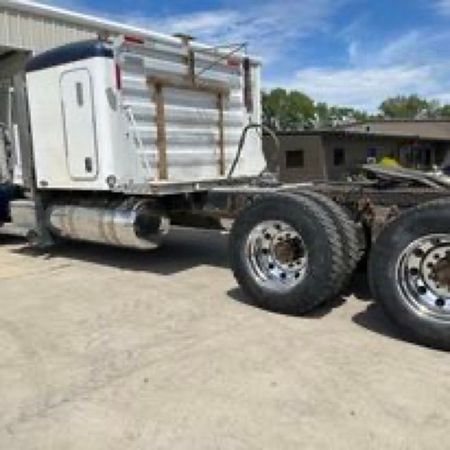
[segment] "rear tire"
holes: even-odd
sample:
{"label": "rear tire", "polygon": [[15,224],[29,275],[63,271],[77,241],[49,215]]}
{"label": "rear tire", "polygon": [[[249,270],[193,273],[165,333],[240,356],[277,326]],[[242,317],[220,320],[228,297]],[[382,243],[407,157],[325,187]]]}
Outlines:
{"label": "rear tire", "polygon": [[328,197],[315,191],[304,190],[298,192],[298,194],[313,201],[325,210],[331,216],[336,227],[341,237],[343,245],[345,272],[344,270],[339,291],[342,291],[348,284],[363,254],[361,240],[355,222],[352,221],[348,213],[337,203]]}
{"label": "rear tire", "polygon": [[235,277],[246,294],[258,305],[269,310],[290,314],[306,314],[336,294],[341,280],[345,272],[344,255],[341,237],[332,219],[325,210],[309,199],[291,194],[275,194],[260,199],[241,213],[235,221],[230,236],[230,253],[231,267]]}
{"label": "rear tire", "polygon": [[369,263],[369,281],[373,295],[389,316],[400,328],[406,337],[413,341],[436,348],[450,350],[450,200],[438,200],[408,211],[391,223],[382,231],[371,252]]}

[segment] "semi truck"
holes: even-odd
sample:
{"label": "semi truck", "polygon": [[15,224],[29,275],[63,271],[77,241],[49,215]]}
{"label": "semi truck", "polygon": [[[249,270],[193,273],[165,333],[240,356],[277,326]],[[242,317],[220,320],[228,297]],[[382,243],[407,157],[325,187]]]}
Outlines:
{"label": "semi truck", "polygon": [[261,124],[261,61],[230,49],[202,45],[185,36],[173,37],[157,35],[151,40],[133,36],[104,37],[61,46],[30,58],[23,73],[16,76],[12,87],[9,115],[15,122],[0,125],[0,233],[22,236],[32,245],[49,249],[62,240],[75,240],[150,251],[162,244],[171,226],[229,230],[230,265],[236,279],[247,296],[259,306],[280,313],[304,315],[344,292],[362,259],[368,259],[368,276],[372,293],[407,339],[432,347],[450,350],[450,196],[448,185],[435,176],[411,171],[366,166],[363,178],[353,182],[284,184],[266,168],[261,135],[267,133],[276,141],[276,135]]}

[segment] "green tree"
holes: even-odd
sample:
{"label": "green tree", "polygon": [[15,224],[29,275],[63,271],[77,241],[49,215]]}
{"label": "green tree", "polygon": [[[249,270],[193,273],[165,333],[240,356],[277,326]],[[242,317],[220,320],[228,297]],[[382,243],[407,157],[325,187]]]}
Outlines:
{"label": "green tree", "polygon": [[263,119],[266,124],[277,130],[296,130],[303,129],[312,123],[315,113],[314,102],[306,95],[298,91],[287,91],[281,88],[277,88],[268,93],[264,92],[262,97],[263,103]]}
{"label": "green tree", "polygon": [[287,101],[287,94],[286,90],[281,88],[277,88],[269,92],[263,92],[262,98],[263,112],[263,119],[266,124],[271,127],[275,129],[280,129],[280,123],[286,109]]}
{"label": "green tree", "polygon": [[263,118],[265,123],[274,129],[280,131],[288,131],[301,130],[314,127],[319,128],[332,127],[353,122],[365,122],[372,119],[396,119],[400,118],[407,119],[450,118],[450,104],[441,105],[438,101],[422,98],[417,95],[399,96],[388,98],[379,107],[380,113],[375,115],[354,108],[330,105],[324,102],[316,103],[304,93],[297,91],[288,91],[282,88],[277,88],[271,91],[263,93]]}
{"label": "green tree", "polygon": [[429,117],[431,112],[435,109],[436,104],[420,97],[417,95],[411,95],[409,96],[399,96],[386,99],[380,106],[379,108],[386,118],[399,119],[412,119],[417,118],[420,114]]}
{"label": "green tree", "polygon": [[316,117],[318,121],[318,125],[321,126],[328,126],[330,123],[330,109],[326,102],[322,102],[318,102],[315,107],[316,113]]}
{"label": "green tree", "polygon": [[317,127],[330,127],[351,122],[361,122],[366,121],[369,117],[367,113],[350,107],[329,106],[325,103],[318,102],[315,107],[317,120]]}
{"label": "green tree", "polygon": [[448,104],[444,104],[446,105],[441,106],[438,111],[438,115],[439,117],[447,119],[450,118],[450,105]]}
{"label": "green tree", "polygon": [[291,91],[288,95],[288,100],[286,114],[286,120],[285,129],[294,130],[301,128],[309,127],[314,119],[315,115],[315,111],[314,102],[306,95],[298,91]]}

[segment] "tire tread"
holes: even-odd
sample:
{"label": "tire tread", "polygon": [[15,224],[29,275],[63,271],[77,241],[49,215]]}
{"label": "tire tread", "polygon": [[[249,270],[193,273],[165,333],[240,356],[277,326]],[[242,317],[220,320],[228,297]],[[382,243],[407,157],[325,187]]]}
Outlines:
{"label": "tire tread", "polygon": [[[230,246],[231,266],[235,277],[246,294],[262,306],[274,311],[289,313],[306,314],[326,301],[337,293],[340,281],[346,268],[342,239],[332,218],[326,210],[313,201],[300,195],[292,193],[284,193],[267,195],[257,200],[236,219],[230,234]],[[327,276],[321,276],[321,281],[316,288],[314,295],[307,298],[298,299],[293,296],[282,304],[273,293],[260,293],[259,298],[255,298],[255,293],[252,287],[252,281],[248,279],[248,274],[244,272],[238,262],[240,249],[236,247],[236,243],[241,241],[242,230],[262,210],[277,206],[283,201],[287,203],[286,207],[290,206],[295,207],[314,220],[323,232],[326,239],[326,246],[330,253],[330,269]]]}

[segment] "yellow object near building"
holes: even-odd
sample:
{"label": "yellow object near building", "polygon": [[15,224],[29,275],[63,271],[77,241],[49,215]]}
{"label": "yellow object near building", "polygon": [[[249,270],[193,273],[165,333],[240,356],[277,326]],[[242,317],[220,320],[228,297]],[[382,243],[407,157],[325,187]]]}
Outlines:
{"label": "yellow object near building", "polygon": [[380,162],[381,165],[389,167],[400,167],[400,165],[394,158],[390,157],[383,157]]}

